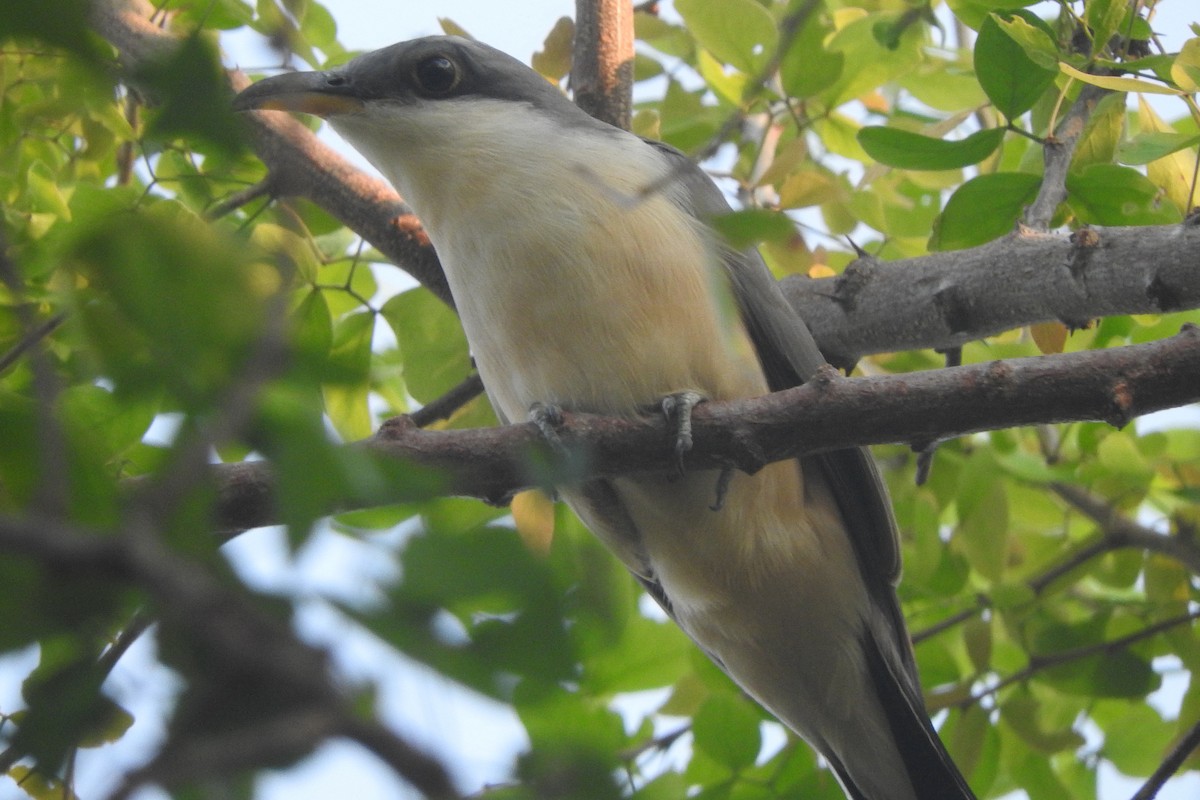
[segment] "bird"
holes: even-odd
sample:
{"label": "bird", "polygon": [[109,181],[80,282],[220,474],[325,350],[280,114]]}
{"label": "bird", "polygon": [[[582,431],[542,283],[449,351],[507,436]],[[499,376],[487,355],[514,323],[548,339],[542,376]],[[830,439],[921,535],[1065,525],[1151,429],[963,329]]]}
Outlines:
{"label": "bird", "polygon": [[[535,408],[631,416],[662,402],[683,420],[696,401],[750,398],[802,384],[826,364],[806,325],[789,305],[758,252],[729,246],[715,233],[710,220],[731,210],[721,190],[702,169],[676,149],[594,119],[573,103],[563,91],[515,58],[473,39],[431,35],[366,53],[333,70],[279,74],[257,81],[233,99],[236,110],[290,111],[320,116],[390,181],[419,217],[439,257],[486,393],[502,423],[524,421]],[[911,645],[895,590],[901,567],[897,530],[887,493],[871,456],[859,447],[772,463],[754,474],[713,471],[600,479],[558,489],[560,495],[692,640],[746,692],[820,753],[851,800],[961,800],[974,797],[926,714]]]}

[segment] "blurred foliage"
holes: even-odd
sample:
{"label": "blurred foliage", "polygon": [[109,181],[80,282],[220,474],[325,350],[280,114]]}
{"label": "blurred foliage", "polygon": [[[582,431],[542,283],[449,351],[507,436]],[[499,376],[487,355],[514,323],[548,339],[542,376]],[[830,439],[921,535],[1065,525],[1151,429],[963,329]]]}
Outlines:
{"label": "blurred foliage", "polygon": [[[646,611],[639,587],[564,508],[523,501],[515,515],[471,501],[438,498],[429,476],[388,476],[335,444],[366,435],[385,417],[433,400],[471,371],[465,340],[451,313],[422,288],[395,291],[395,270],[306,201],[228,203],[265,177],[229,113],[216,33],[249,27],[312,69],[347,60],[330,11],[312,0],[167,0],[155,20],[182,38],[174,57],[129,74],[88,23],[84,1],[28,2],[0,2],[0,182],[4,266],[0,308],[0,519],[53,518],[101,538],[119,535],[127,513],[121,479],[165,477],[198,441],[229,461],[259,455],[276,463],[289,544],[301,552],[333,497],[378,496],[381,483],[412,485],[409,503],[347,512],[331,522],[343,534],[383,545],[399,575],[376,606],[343,608],[348,620],[441,674],[515,709],[532,743],[495,797],[838,798],[841,790],[804,745],[787,738],[672,626]],[[977,245],[1010,231],[1041,184],[1042,144],[1084,83],[1110,89],[1084,130],[1054,224],[1145,225],[1178,222],[1195,202],[1200,44],[1196,25],[1178,53],[1161,51],[1145,6],[1102,0],[1032,4],[1018,0],[948,0],[944,7],[893,0],[828,0],[794,32],[782,24],[800,3],[780,0],[675,1],[678,17],[637,14],[639,103],[637,129],[694,152],[737,113],[744,119],[726,167],[750,209],[729,219],[730,237],[760,242],[776,273],[835,274],[853,258],[837,236],[888,259]],[[899,446],[878,449],[903,532],[906,571],[901,590],[930,704],[950,750],[981,797],[1095,798],[1098,762],[1144,777],[1200,715],[1197,576],[1172,557],[1138,550],[1093,548],[1103,533],[1054,492],[1060,482],[1085,490],[1123,516],[1192,543],[1200,517],[1200,432],[1189,428],[1150,433],[1076,424],[978,435],[942,445],[927,483],[914,484],[915,455]],[[131,718],[110,696],[103,657],[151,593],[118,573],[85,572],[4,552],[0,565],[0,651],[37,647],[40,663],[23,683],[24,708],[0,708],[0,745],[28,756],[7,773],[31,797],[67,797],[75,752],[122,738]],[[1087,329],[1017,331],[963,348],[964,362],[1147,341],[1172,334],[1195,314],[1107,319]],[[208,488],[197,478],[156,499],[164,538],[174,549],[283,620],[303,595],[266,598],[226,573],[207,522]],[[162,626],[163,658],[208,703],[275,702],[255,686],[224,689],[196,669],[207,661],[179,619]],[[612,706],[618,695],[667,687],[661,707],[644,719],[626,720]],[[535,62],[555,81],[564,76],[570,27],[556,26]],[[876,356],[866,368],[881,373],[934,367],[941,357],[923,352]],[[442,424],[463,427],[495,422],[481,398]],[[754,80],[788,38],[775,82],[756,88]],[[230,797],[248,794],[248,782],[230,782]],[[258,704],[230,718],[252,723]],[[1170,675],[1174,691],[1154,696]]]}

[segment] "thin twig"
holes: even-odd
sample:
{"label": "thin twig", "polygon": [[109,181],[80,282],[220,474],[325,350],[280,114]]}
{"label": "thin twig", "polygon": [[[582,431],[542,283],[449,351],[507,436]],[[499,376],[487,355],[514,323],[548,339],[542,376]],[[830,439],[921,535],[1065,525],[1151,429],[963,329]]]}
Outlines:
{"label": "thin twig", "polygon": [[1130,800],[1152,800],[1170,777],[1176,773],[1193,751],[1200,749],[1200,721],[1198,721],[1179,741],[1142,787],[1135,794]]}
{"label": "thin twig", "polygon": [[2,372],[18,360],[35,345],[42,341],[66,321],[66,313],[58,313],[27,331],[16,344],[0,357],[0,372]]}
{"label": "thin twig", "polygon": [[1190,613],[1173,617],[1117,639],[1046,654],[1031,654],[1028,666],[1004,678],[980,692],[971,695],[959,705],[964,708],[998,692],[1009,685],[1026,680],[1047,669],[1098,655],[1114,653],[1173,627],[1200,619],[1200,611],[1195,611]]}
{"label": "thin twig", "polygon": [[274,190],[275,182],[270,172],[266,178],[248,187],[225,198],[208,209],[205,215],[209,220],[216,220],[262,196],[270,195]]}
{"label": "thin twig", "polygon": [[1061,498],[1100,526],[1108,549],[1133,547],[1170,556],[1178,561],[1196,575],[1200,575],[1200,550],[1195,543],[1185,538],[1162,534],[1141,525],[1116,511],[1110,504],[1074,484],[1052,483],[1049,487]]}
{"label": "thin twig", "polygon": [[482,393],[484,389],[481,377],[477,373],[469,376],[438,398],[409,415],[411,422],[421,429],[439,420],[447,419],[463,406]]}

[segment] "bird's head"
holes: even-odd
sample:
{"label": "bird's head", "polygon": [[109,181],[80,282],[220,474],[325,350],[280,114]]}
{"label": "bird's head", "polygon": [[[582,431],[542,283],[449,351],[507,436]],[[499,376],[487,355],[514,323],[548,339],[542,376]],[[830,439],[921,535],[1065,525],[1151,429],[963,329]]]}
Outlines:
{"label": "bird's head", "polygon": [[494,169],[501,160],[545,158],[558,139],[566,150],[581,130],[607,136],[617,131],[589,117],[569,100],[559,88],[511,56],[478,42],[450,35],[409,40],[361,56],[340,67],[326,71],[286,73],[261,80],[238,95],[233,108],[302,112],[322,117],[416,204],[431,182],[462,174],[465,166],[476,164],[480,170]]}

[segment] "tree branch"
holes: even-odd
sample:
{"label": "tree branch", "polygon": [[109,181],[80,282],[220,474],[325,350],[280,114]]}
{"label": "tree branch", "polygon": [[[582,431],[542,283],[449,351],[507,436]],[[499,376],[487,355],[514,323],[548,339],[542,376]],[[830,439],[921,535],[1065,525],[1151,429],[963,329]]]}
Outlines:
{"label": "tree branch", "polygon": [[1035,201],[1026,209],[1024,219],[1027,226],[1041,231],[1047,230],[1059,206],[1067,197],[1066,180],[1076,145],[1095,106],[1108,91],[1090,84],[1083,84],[1077,98],[1044,146],[1043,153],[1044,166],[1042,183]]}
{"label": "tree branch", "polygon": [[[1063,558],[1033,577],[1026,579],[1025,583],[1037,597],[1055,582],[1099,555],[1120,549],[1130,548],[1163,555],[1173,558],[1194,574],[1200,577],[1200,548],[1188,537],[1163,535],[1141,525],[1116,511],[1109,503],[1077,486],[1053,482],[1049,488],[1071,506],[1097,523],[1101,529],[1099,534],[1075,547]],[[993,605],[991,598],[984,594],[977,594],[973,604],[926,628],[912,633],[911,638],[914,645],[967,621]]]}
{"label": "tree branch", "polygon": [[[916,444],[977,431],[1047,422],[1102,420],[1119,427],[1140,414],[1200,401],[1200,329],[1188,325],[1178,336],[1152,344],[971,365],[910,374],[843,379],[829,368],[808,384],[756,399],[701,404],[694,413],[694,448],[684,459],[687,469],[711,469],[730,465],[751,472],[772,461],[849,446],[900,442]],[[565,459],[549,451],[534,424],[456,431],[422,431],[403,416],[387,422],[373,438],[354,445],[383,463],[432,470],[444,478],[438,491],[502,502],[522,488],[551,481],[567,485],[589,478],[662,471],[675,468],[670,426],[662,417],[618,418],[566,413],[559,435],[571,456]],[[220,529],[234,531],[279,521],[274,509],[270,466],[261,461],[212,467],[220,495],[217,514]],[[410,482],[396,481],[386,496],[345,498],[342,508],[414,499]],[[531,464],[553,464],[539,473]]]}
{"label": "tree branch", "polygon": [[850,265],[842,276],[817,280],[796,276],[781,281],[786,296],[809,326],[827,359],[840,366],[854,363],[861,355],[932,347],[945,349],[1032,323],[1057,320],[1075,328],[1085,327],[1092,318],[1128,314],[1156,314],[1200,307],[1200,224],[1087,229],[1087,235],[1047,234],[1025,229],[976,248],[887,262],[862,257]]}
{"label": "tree branch", "polygon": [[1075,485],[1055,483],[1050,487],[1059,497],[1100,526],[1105,550],[1124,548],[1134,548],[1166,555],[1180,562],[1194,574],[1200,576],[1200,552],[1192,542],[1177,536],[1160,534],[1117,512],[1110,504]]}
{"label": "tree branch", "polygon": [[593,117],[625,130],[631,125],[634,46],[633,9],[631,0],[577,0],[573,60],[570,81],[576,104]]}
{"label": "tree branch", "polygon": [[1200,610],[1167,619],[1117,639],[1045,654],[1031,654],[1028,665],[1024,668],[1010,675],[981,691],[971,695],[959,705],[964,707],[996,693],[1006,686],[1026,680],[1038,673],[1047,669],[1098,655],[1115,653],[1141,641],[1176,626],[1200,620]]}

